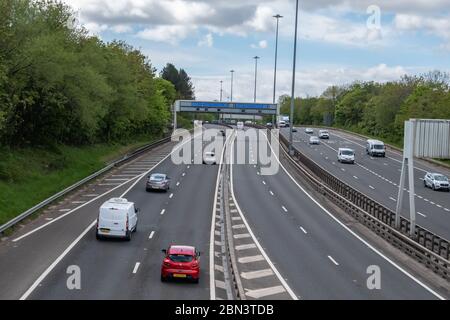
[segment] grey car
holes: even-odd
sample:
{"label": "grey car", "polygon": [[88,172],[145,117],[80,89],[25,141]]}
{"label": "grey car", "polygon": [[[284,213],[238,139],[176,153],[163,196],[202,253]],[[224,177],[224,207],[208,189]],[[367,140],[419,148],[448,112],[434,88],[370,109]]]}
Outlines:
{"label": "grey car", "polygon": [[146,184],[146,191],[157,190],[162,190],[166,191],[170,189],[170,178],[165,174],[158,173],[154,173],[154,174],[149,175]]}

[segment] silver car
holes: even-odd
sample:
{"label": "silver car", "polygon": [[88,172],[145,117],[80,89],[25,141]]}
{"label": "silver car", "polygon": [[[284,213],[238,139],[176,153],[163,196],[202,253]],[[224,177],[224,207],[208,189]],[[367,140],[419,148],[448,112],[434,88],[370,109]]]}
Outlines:
{"label": "silver car", "polygon": [[316,136],[311,136],[309,140],[309,144],[311,145],[314,144],[320,144],[320,141],[318,137]]}
{"label": "silver car", "polygon": [[449,179],[445,176],[441,174],[437,173],[427,173],[424,178],[424,186],[432,188],[434,190],[438,190],[443,189],[450,192],[450,188]]}
{"label": "silver car", "polygon": [[170,178],[165,174],[158,173],[154,173],[154,174],[149,175],[146,184],[146,191],[157,190],[162,190],[166,191],[170,189]]}

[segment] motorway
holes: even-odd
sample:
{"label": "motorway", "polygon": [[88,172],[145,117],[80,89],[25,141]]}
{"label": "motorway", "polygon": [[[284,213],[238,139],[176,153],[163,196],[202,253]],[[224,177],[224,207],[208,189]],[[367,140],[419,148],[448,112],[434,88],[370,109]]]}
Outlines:
{"label": "motorway", "polygon": [[[371,157],[365,153],[365,140],[357,136],[330,129],[330,140],[322,140],[320,145],[309,145],[309,134],[304,133],[304,128],[298,128],[297,132],[293,133],[294,145],[300,150],[323,168],[354,188],[365,194],[395,212],[397,202],[402,156],[400,152],[387,149],[386,158]],[[450,239],[450,193],[443,191],[434,191],[423,186],[423,178],[426,172],[439,172],[450,176],[449,170],[417,159],[414,164],[414,176],[416,213],[416,220],[418,224],[446,239]],[[337,150],[341,147],[347,147],[355,150],[355,165],[347,164],[342,164],[337,161]],[[409,193],[406,179],[402,214],[405,218],[409,218]],[[288,128],[282,128],[280,133],[289,137]],[[318,135],[319,129],[315,128],[313,135]]]}
{"label": "motorway", "polygon": [[[192,299],[199,300],[213,298],[226,299],[217,286],[216,275],[223,271],[220,265],[212,265],[213,257],[217,257],[216,244],[218,238],[214,238],[215,201],[219,166],[186,163],[177,165],[172,162],[170,155],[174,147],[174,142],[151,151],[122,167],[115,177],[131,174],[130,178],[107,178],[115,186],[107,192],[81,205],[71,200],[72,210],[46,221],[44,215],[0,243],[0,299],[170,299],[175,300]],[[425,284],[401,268],[340,222],[282,168],[273,176],[261,176],[261,165],[254,145],[246,143],[244,152],[258,160],[256,164],[230,164],[233,203],[251,235],[239,237],[239,262],[249,270],[254,262],[257,267],[265,260],[265,272],[247,272],[247,286],[257,283],[259,290],[247,291],[248,297],[290,299],[433,299],[442,298]],[[137,231],[130,241],[96,241],[94,231],[99,206],[107,199],[122,196],[135,203],[140,209]],[[163,256],[160,250],[172,243],[194,245],[201,251],[201,278],[199,284],[176,282],[160,283],[160,268]],[[171,176],[171,189],[166,193],[146,192],[144,184],[147,172],[163,172]],[[368,266],[378,266],[381,272],[381,290],[369,290],[366,284],[368,277],[367,270]],[[81,290],[68,290],[68,266],[78,266],[81,271]],[[266,284],[270,273],[273,286],[266,288],[260,286]],[[237,144],[233,144],[232,159],[237,153]],[[82,192],[92,192],[88,188]],[[259,143],[266,144],[264,139]]]}
{"label": "motorway", "polygon": [[[282,168],[274,175],[263,176],[260,171],[261,165],[243,164],[232,165],[232,182],[237,201],[253,232],[278,270],[298,297],[302,299],[432,299],[437,297],[432,291],[411,276],[333,217],[330,213],[317,202]],[[368,277],[367,268],[374,265],[379,266],[382,276],[381,290],[368,290],[366,283]],[[250,158],[258,154],[258,150],[252,147]]]}

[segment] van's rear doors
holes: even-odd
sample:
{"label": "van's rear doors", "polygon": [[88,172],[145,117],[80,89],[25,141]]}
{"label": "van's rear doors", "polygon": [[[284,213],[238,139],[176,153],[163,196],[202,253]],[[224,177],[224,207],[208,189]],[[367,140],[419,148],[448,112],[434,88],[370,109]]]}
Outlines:
{"label": "van's rear doors", "polygon": [[100,208],[100,214],[99,219],[98,228],[101,234],[120,235],[125,235],[126,231],[127,213],[126,209],[120,209],[110,207],[112,208]]}

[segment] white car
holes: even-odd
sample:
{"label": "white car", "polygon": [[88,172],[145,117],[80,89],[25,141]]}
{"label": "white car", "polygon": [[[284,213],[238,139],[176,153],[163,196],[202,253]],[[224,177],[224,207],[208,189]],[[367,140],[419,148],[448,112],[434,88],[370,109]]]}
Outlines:
{"label": "white car", "polygon": [[311,136],[309,140],[309,143],[310,145],[315,144],[320,144],[320,139],[316,136]]}
{"label": "white car", "polygon": [[213,152],[205,152],[203,158],[203,164],[207,164],[210,165],[215,164],[217,163],[215,153]]}
{"label": "white car", "polygon": [[443,189],[450,192],[450,188],[449,179],[445,176],[441,174],[437,173],[427,173],[424,178],[424,186],[432,188],[434,190],[438,190]]}
{"label": "white car", "polygon": [[338,162],[345,163],[352,163],[352,165],[355,161],[355,153],[353,149],[347,148],[339,148],[338,151]]}
{"label": "white car", "polygon": [[244,123],[240,121],[238,122],[237,123],[237,130],[243,130],[244,128]]}
{"label": "white car", "polygon": [[96,237],[98,240],[106,237],[123,238],[127,240],[131,240],[131,234],[137,230],[137,222],[138,218],[136,214],[140,211],[135,206],[133,202],[129,202],[126,198],[112,198],[101,205],[99,211],[99,215],[97,220],[96,233]]}
{"label": "white car", "polygon": [[319,130],[319,138],[322,139],[329,139],[329,132],[326,130]]}
{"label": "white car", "polygon": [[311,128],[306,128],[305,131],[305,133],[309,134],[313,134],[314,132],[315,131]]}

